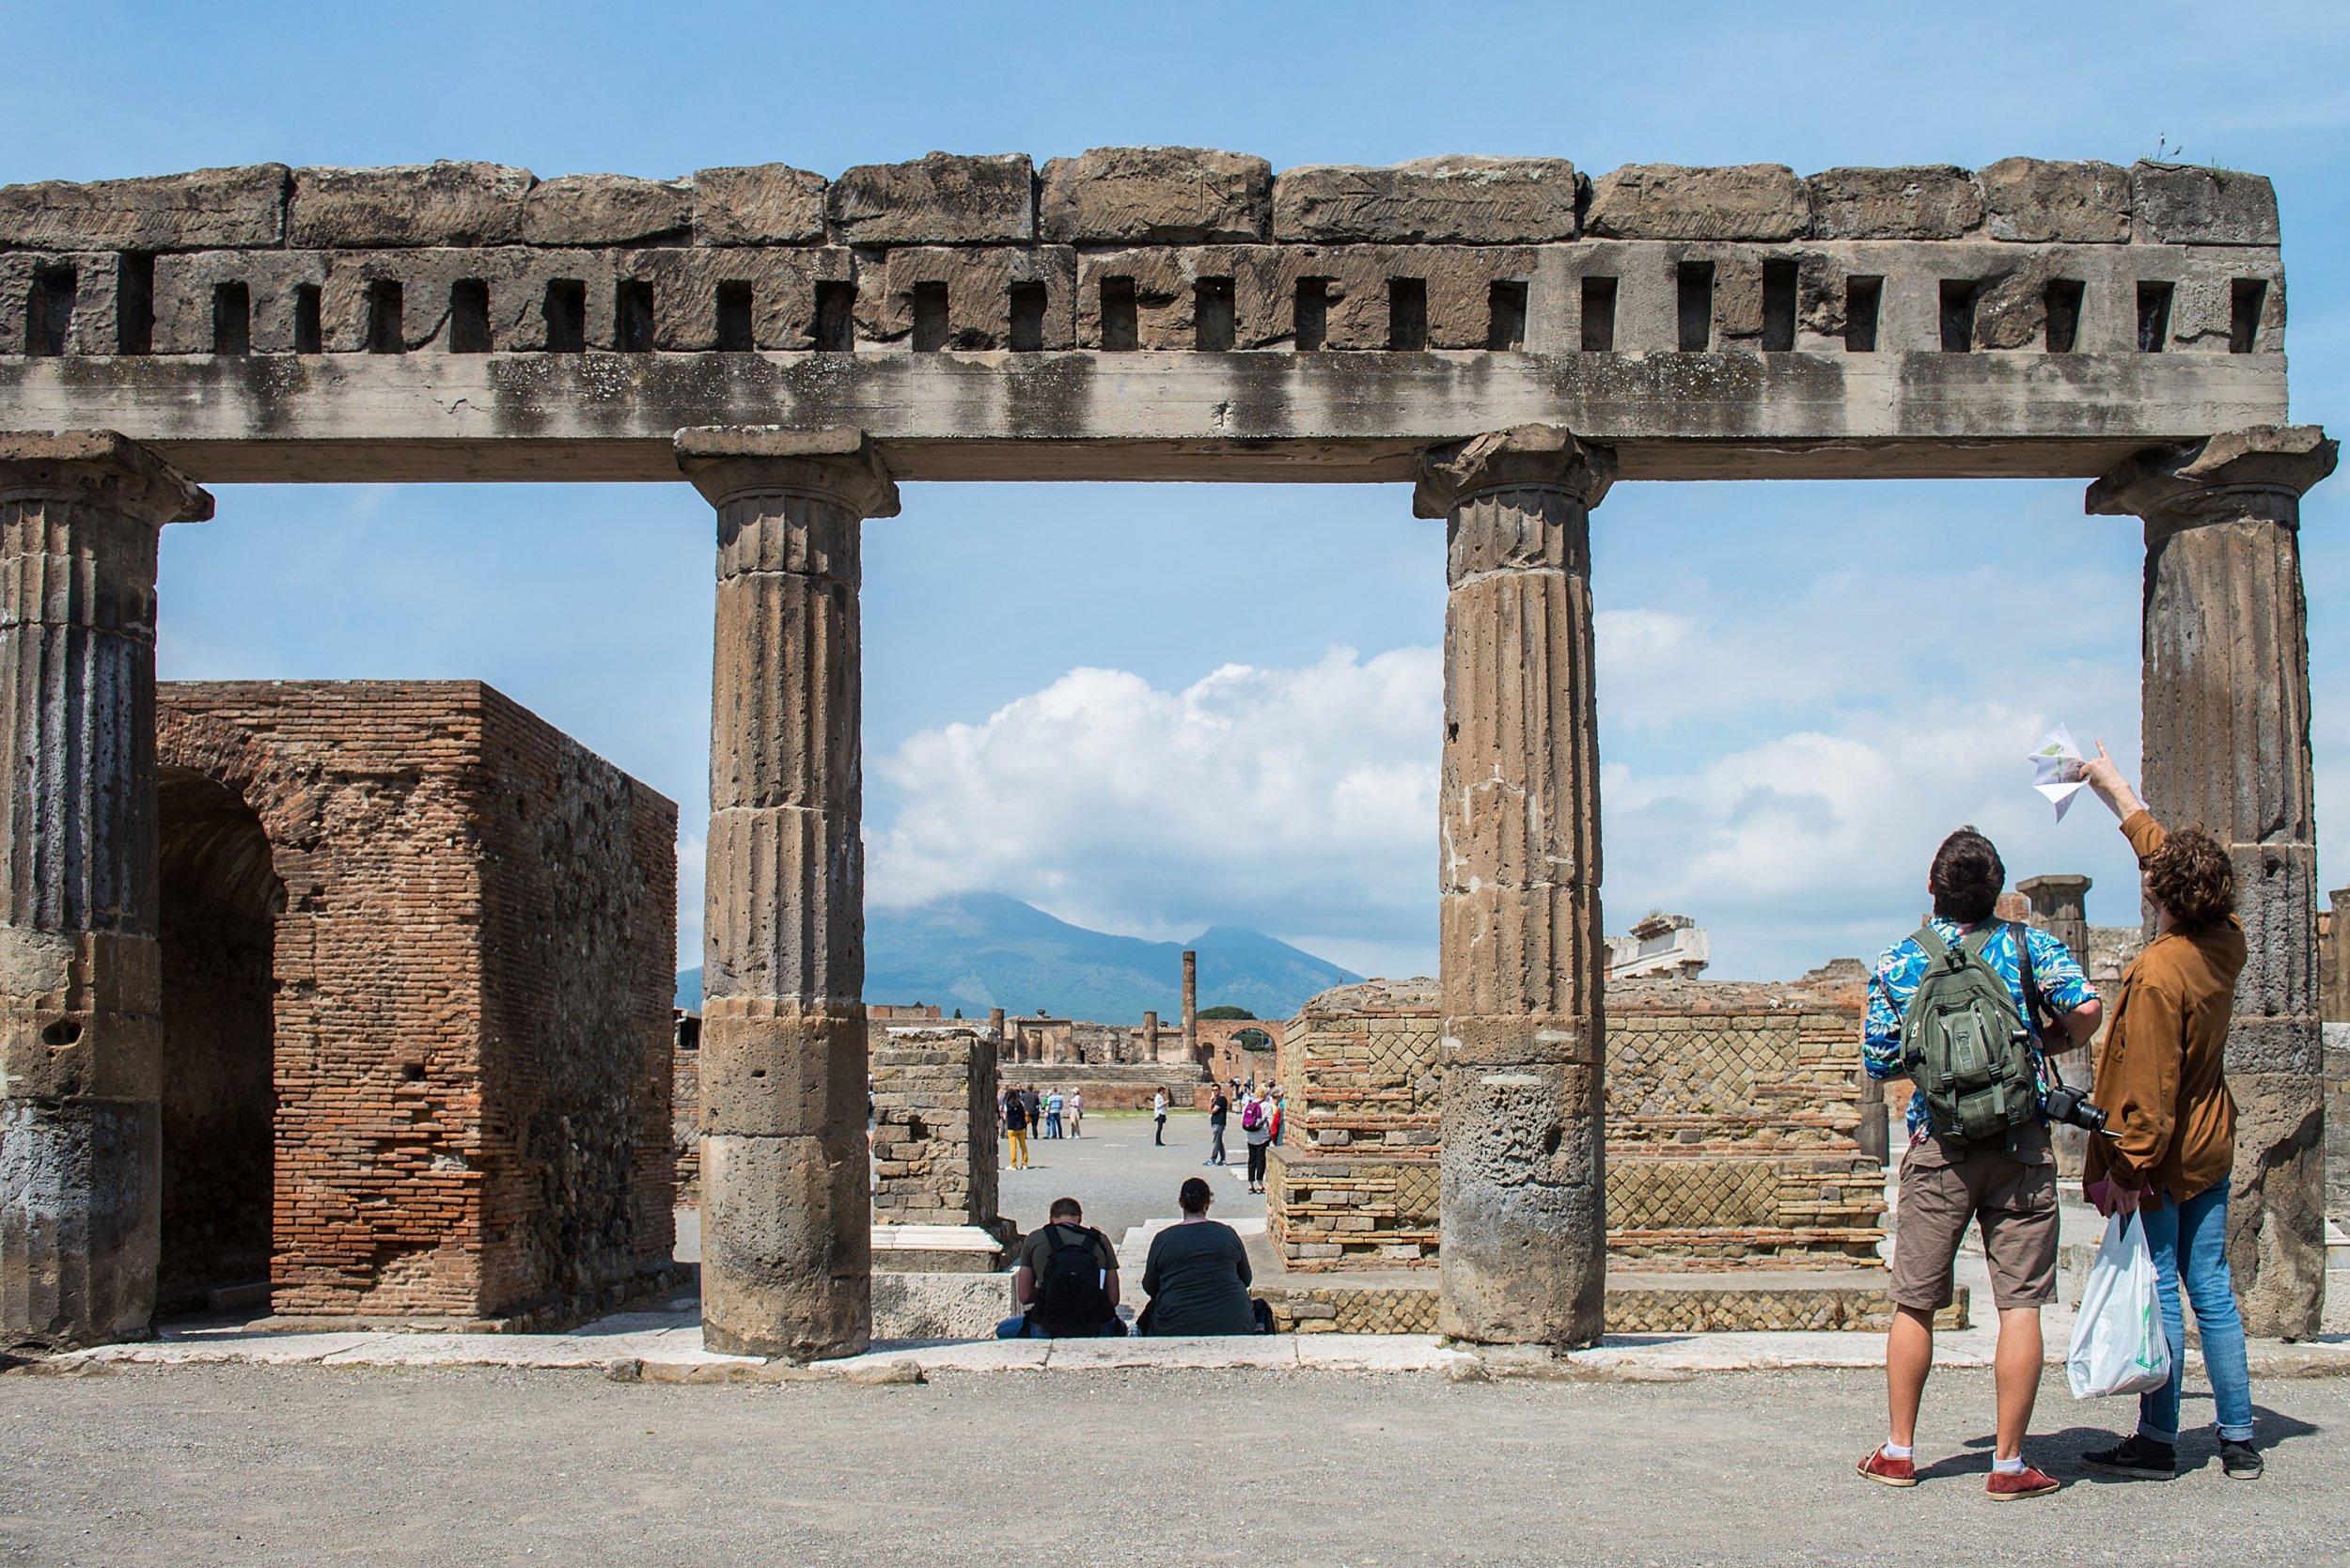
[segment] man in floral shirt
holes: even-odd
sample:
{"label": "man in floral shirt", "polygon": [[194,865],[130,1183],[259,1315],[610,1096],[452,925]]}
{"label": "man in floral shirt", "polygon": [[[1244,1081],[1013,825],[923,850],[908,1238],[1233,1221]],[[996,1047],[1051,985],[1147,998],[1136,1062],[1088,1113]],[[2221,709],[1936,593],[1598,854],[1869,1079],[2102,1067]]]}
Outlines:
{"label": "man in floral shirt", "polygon": [[[2056,1491],[2059,1482],[2023,1461],[2021,1451],[2044,1363],[2039,1310],[2054,1299],[2059,1239],[2055,1165],[2044,1118],[2016,1128],[2005,1138],[1969,1143],[1935,1135],[1921,1090],[1912,1096],[1896,1201],[1889,1293],[1897,1309],[1887,1343],[1890,1439],[1860,1463],[1860,1474],[1893,1486],[1916,1484],[1912,1450],[1917,1416],[1932,1364],[1934,1314],[1954,1299],[1954,1260],[1969,1228],[1980,1224],[2000,1324],[1996,1363],[1998,1415],[1990,1495],[2004,1501]],[[2089,1041],[2101,1022],[2101,1004],[2072,954],[2047,933],[2005,923],[1981,944],[1982,958],[2005,981],[2017,1015],[2033,1033],[2033,1066],[2040,1068],[2042,1019],[2034,1016],[2022,981],[2022,954],[2028,949],[2037,991],[2076,1044]],[[1968,826],[1950,836],[1938,849],[1929,873],[1933,933],[1951,950],[1990,924],[2007,872],[1991,840]],[[1927,972],[1929,955],[1913,935],[1891,946],[1879,960],[1872,979],[1863,1044],[1865,1070],[1877,1080],[1903,1074],[1903,1020]]]}

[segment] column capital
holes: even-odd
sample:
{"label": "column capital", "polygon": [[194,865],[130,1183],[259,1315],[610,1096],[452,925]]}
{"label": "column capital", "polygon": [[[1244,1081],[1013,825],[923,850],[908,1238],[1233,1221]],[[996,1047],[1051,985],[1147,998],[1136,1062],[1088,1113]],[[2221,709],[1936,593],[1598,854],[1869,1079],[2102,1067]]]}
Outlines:
{"label": "column capital", "polygon": [[153,452],[114,431],[71,430],[56,431],[0,431],[0,498],[42,497],[90,502],[151,525],[208,521],[214,515],[214,497]]}
{"label": "column capital", "polygon": [[2316,425],[2254,427],[2217,434],[2201,441],[2147,449],[2132,456],[2087,489],[2084,510],[2098,515],[2136,514],[2147,522],[2150,539],[2211,523],[2263,520],[2297,527],[2299,496],[2334,471],[2340,445]]}
{"label": "column capital", "polygon": [[862,430],[841,427],[807,431],[776,426],[689,427],[674,432],[674,447],[681,469],[713,506],[752,494],[812,495],[844,507],[862,518],[891,517],[900,511],[899,492],[878,450]]}
{"label": "column capital", "polygon": [[1414,495],[1415,516],[1443,519],[1478,493],[1506,488],[1540,488],[1567,492],[1588,509],[1600,503],[1616,474],[1617,461],[1613,448],[1581,441],[1560,425],[1528,424],[1430,447],[1424,452]]}
{"label": "column capital", "polygon": [[2030,901],[2035,908],[2044,912],[2062,902],[2079,902],[2092,885],[2092,878],[2085,874],[2053,873],[2027,878],[2015,884],[2015,890]]}

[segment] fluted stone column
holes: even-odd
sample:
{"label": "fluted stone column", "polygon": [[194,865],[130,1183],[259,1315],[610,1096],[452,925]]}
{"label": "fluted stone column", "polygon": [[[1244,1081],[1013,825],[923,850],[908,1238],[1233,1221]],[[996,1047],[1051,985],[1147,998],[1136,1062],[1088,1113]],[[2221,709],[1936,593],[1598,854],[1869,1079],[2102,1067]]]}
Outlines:
{"label": "fluted stone column", "polygon": [[1445,729],[1440,792],[1440,952],[1444,1041],[1440,1328],[1448,1335],[1483,1342],[1590,1343],[1601,1334],[1606,1261],[1600,826],[1588,514],[1614,475],[1614,454],[1553,427],[1525,426],[1429,452],[1415,497],[1418,515],[1448,519]]}
{"label": "fluted stone column", "polygon": [[1181,1000],[1183,1045],[1186,1060],[1196,1065],[1198,1061],[1197,972],[1197,952],[1186,949],[1181,956]]}
{"label": "fluted stone column", "polygon": [[2297,543],[2300,495],[2333,469],[2338,447],[2315,427],[2264,427],[2141,454],[2090,488],[2089,511],[2140,515],[2146,531],[2142,695],[2144,796],[2169,828],[2201,827],[2231,849],[2250,958],[2237,987],[2227,1055],[2228,1080],[2238,1108],[2230,1231],[2231,1262],[2248,1326],[2253,1334],[2303,1336],[2317,1330],[2325,1281],[2322,1060],[2315,943],[2316,883],[2306,617]]}
{"label": "fluted stone column", "polygon": [[154,1305],[160,1236],[160,1096],[162,1059],[154,713],[154,593],[160,525],[210,517],[212,498],[154,456],[113,432],[0,433],[0,729],[8,747],[6,788],[0,802],[0,1343],[61,1347],[146,1335]]}
{"label": "fluted stone column", "polygon": [[861,521],[897,513],[896,487],[861,432],[714,429],[680,431],[679,462],[719,515],[702,1049],[702,1295],[705,1342],[718,1351],[807,1358],[857,1354],[870,1343],[870,1215],[865,1121],[867,1065],[862,900],[859,609]]}

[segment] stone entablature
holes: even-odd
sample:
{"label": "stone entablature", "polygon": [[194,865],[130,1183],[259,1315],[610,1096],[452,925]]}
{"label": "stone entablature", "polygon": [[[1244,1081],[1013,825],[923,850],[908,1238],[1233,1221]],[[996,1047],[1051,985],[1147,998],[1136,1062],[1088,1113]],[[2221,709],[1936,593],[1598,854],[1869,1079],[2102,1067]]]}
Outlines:
{"label": "stone entablature", "polygon": [[[2192,167],[2006,160],[1976,174],[1954,167],[1832,170],[1802,180],[1786,167],[1632,165],[1591,180],[1562,159],[1437,158],[1388,168],[1303,167],[1276,176],[1262,160],[1186,149],[1112,149],[1049,162],[1039,178],[1026,157],[948,157],[852,169],[835,181],[781,165],[710,170],[667,182],[598,174],[539,180],[526,170],[476,163],[363,169],[254,167],[76,184],[0,187],[0,276],[10,301],[0,353],[34,355],[771,351],[1351,350],[2012,350],[2279,352],[2284,317],[2275,193],[2264,177]],[[1910,278],[1930,278],[1930,297],[1904,297]]]}
{"label": "stone entablature", "polygon": [[[1187,149],[1117,149],[1050,162],[944,156],[822,177],[780,165],[705,170],[677,181],[532,174],[483,163],[379,169],[244,168],[110,181],[0,187],[0,361],[85,357],[147,362],[91,403],[92,387],[0,376],[0,427],[118,427],[212,478],[320,478],[315,444],[337,442],[337,478],[447,477],[352,440],[582,442],[596,464],[571,477],[660,478],[673,429],[772,418],[780,399],[803,426],[858,425],[888,444],[900,478],[995,478],[987,445],[1036,432],[1119,441],[1443,438],[1548,417],[1604,442],[1689,435],[1915,441],[1928,435],[2060,444],[2016,467],[1919,450],[1912,472],[2099,472],[2137,445],[2283,418],[2284,291],[2274,193],[2265,178],[2198,168],[2008,160],[1981,170],[1628,167],[1590,179],[1560,159],[1443,158],[1387,168],[1300,167],[1276,176],[1261,160]],[[1399,351],[1468,356],[1364,397],[1336,395],[1304,356]],[[1022,356],[1126,352],[1181,358],[1120,362],[1166,384],[1118,410]],[[667,355],[812,353],[822,375],[744,360],[712,361],[684,379],[649,368]],[[1071,450],[1056,458],[1068,477],[1175,477],[1199,461],[1144,468]],[[2067,357],[2066,396],[2017,385],[2001,365],[2044,353]],[[1697,454],[1626,447],[1626,477],[1695,476]],[[1387,478],[1410,477],[1400,451],[1324,451],[1315,461]],[[267,407],[274,439],[252,450],[196,452]],[[972,374],[1043,376],[1054,385],[1001,385],[990,416],[971,422]],[[856,356],[923,365],[938,386],[881,385]],[[1236,360],[1194,386],[1194,353],[1278,350],[1277,368]],[[523,478],[512,452],[478,447],[465,477]],[[1824,453],[1778,452],[1774,472],[1847,472]],[[1759,356],[1738,369],[1675,370],[1687,353]],[[197,359],[230,401],[185,396]],[[517,353],[556,361],[524,374],[505,366]],[[288,362],[336,371],[288,381]]]}

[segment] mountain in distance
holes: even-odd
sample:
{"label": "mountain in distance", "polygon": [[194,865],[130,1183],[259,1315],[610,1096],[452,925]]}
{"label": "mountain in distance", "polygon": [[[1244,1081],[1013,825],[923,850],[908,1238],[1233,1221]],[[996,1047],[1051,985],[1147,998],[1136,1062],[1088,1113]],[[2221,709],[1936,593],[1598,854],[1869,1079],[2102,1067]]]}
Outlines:
{"label": "mountain in distance", "polygon": [[[1007,895],[972,892],[904,909],[868,911],[866,999],[879,1003],[929,1003],[981,1021],[997,1005],[1015,1014],[1047,1014],[1111,1024],[1138,1025],[1145,1011],[1156,1011],[1168,1026],[1181,1023],[1181,943],[1150,941],[1076,927]],[[1318,992],[1363,978],[1247,927],[1214,926],[1187,946],[1198,953],[1199,1006],[1238,1005],[1262,1018],[1286,1019]],[[701,974],[697,967],[679,976],[678,1006],[699,1009]]]}

